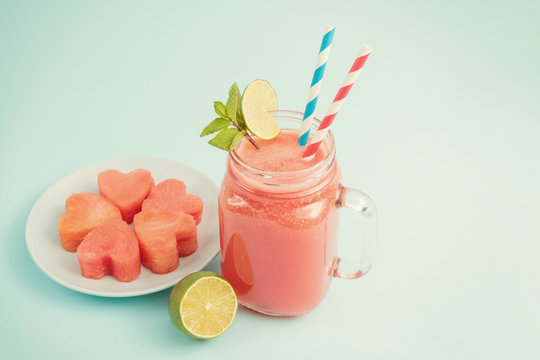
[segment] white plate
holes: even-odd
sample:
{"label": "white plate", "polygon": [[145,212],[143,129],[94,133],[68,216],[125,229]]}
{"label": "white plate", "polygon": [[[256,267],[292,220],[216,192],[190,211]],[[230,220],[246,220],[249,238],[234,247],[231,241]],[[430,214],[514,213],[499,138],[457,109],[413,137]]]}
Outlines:
{"label": "white plate", "polygon": [[[219,236],[217,203],[218,189],[214,182],[201,172],[177,161],[158,158],[135,157],[109,160],[87,166],[63,178],[46,190],[36,202],[29,215],[26,226],[26,244],[31,257],[40,269],[51,278],[62,285],[79,292],[106,297],[126,297],[147,294],[168,288],[189,273],[201,270],[209,264],[219,253]],[[180,266],[169,274],[157,275],[142,266],[140,277],[131,282],[120,282],[109,276],[96,280],[85,278],[81,275],[76,253],[67,252],[61,246],[57,228],[57,220],[65,211],[64,207],[66,198],[73,193],[88,191],[98,193],[97,178],[99,172],[112,168],[125,172],[140,168],[149,169],[157,183],[168,178],[176,178],[185,182],[188,192],[200,196],[204,204],[202,221],[198,226],[198,250],[190,256],[180,259]]]}

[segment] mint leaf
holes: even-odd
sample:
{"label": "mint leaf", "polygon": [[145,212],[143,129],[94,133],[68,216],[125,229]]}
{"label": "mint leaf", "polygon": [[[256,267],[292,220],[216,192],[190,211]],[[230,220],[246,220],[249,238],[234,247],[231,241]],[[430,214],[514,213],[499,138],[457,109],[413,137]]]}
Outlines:
{"label": "mint leaf", "polygon": [[245,130],[247,129],[243,112],[242,107],[242,96],[237,86],[235,86],[235,90],[237,97],[237,122],[241,128]]}
{"label": "mint leaf", "polygon": [[233,122],[237,123],[237,114],[239,110],[239,106],[241,98],[240,92],[236,83],[236,82],[230,87],[229,92],[229,97],[227,101],[226,107],[228,116]]}
{"label": "mint leaf", "polygon": [[221,102],[219,101],[215,101],[214,103],[214,107],[216,114],[222,118],[226,118],[228,117],[227,113],[227,109],[225,105]]}
{"label": "mint leaf", "polygon": [[223,118],[216,118],[203,129],[200,135],[200,137],[204,137],[205,136],[227,128],[231,124],[230,120]]}
{"label": "mint leaf", "polygon": [[240,141],[244,138],[245,134],[245,131],[239,131],[232,140],[230,146],[228,150],[230,151],[234,150],[234,149]]}
{"label": "mint leaf", "polygon": [[237,122],[240,127],[245,130],[247,129],[247,124],[246,126],[245,120],[241,106],[241,100],[238,106],[237,117]]}
{"label": "mint leaf", "polygon": [[209,144],[226,151],[229,151],[233,142],[234,138],[241,132],[235,128],[228,128],[219,132],[214,138],[209,141]]}

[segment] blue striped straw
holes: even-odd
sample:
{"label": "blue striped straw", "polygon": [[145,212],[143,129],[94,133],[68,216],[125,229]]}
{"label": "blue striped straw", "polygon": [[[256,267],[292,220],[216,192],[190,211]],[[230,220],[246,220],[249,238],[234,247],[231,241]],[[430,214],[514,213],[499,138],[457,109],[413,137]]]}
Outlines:
{"label": "blue striped straw", "polygon": [[312,80],[307,103],[305,109],[298,142],[300,146],[305,146],[307,143],[309,138],[309,134],[318,98],[318,96],[327,61],[332,45],[335,27],[331,25],[327,25],[325,31],[324,37],[323,37],[317,60],[316,67]]}

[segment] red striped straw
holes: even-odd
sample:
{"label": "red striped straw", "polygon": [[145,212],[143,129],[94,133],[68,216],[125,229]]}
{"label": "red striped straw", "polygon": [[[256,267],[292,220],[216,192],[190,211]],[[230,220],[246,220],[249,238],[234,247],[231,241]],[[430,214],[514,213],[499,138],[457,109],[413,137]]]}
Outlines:
{"label": "red striped straw", "polygon": [[371,54],[372,50],[369,46],[365,45],[364,44],[358,56],[355,60],[341,87],[335,97],[326,115],[320,124],[309,145],[303,155],[304,158],[308,157],[314,154],[322,142],[328,131],[330,126],[334,120],[342,106],[350,90],[354,84],[369,55]]}

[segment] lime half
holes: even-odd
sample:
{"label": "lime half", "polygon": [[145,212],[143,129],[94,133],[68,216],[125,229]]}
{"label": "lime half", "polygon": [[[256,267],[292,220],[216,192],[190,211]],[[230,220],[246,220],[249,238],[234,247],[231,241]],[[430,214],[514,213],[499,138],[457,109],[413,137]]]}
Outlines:
{"label": "lime half", "polygon": [[271,86],[267,81],[258,79],[252,82],[245,88],[242,98],[242,109],[247,127],[254,135],[261,139],[268,140],[276,137],[280,132],[280,128],[275,121],[272,115],[267,112],[277,110],[277,97],[275,92]]}
{"label": "lime half", "polygon": [[231,285],[222,277],[212,272],[204,271],[189,274],[178,282],[173,289],[169,298],[169,315],[172,322],[179,330],[194,338],[201,339],[206,339],[213,338],[221,334],[230,327],[234,320],[238,305],[237,298]]}

